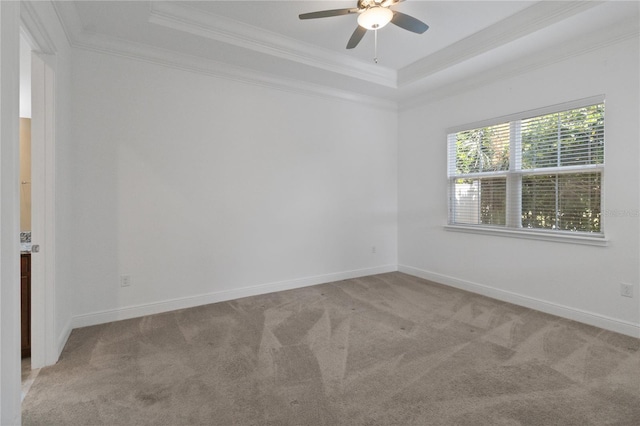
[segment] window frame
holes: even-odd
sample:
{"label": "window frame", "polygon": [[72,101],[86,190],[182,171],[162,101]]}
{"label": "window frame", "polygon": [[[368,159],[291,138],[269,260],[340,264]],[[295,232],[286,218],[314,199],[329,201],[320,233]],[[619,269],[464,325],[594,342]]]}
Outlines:
{"label": "window frame", "polygon": [[[520,129],[522,120],[605,103],[604,94],[590,97],[482,121],[450,128],[446,130],[447,138],[447,223],[444,228],[450,231],[559,242],[604,246],[609,243],[605,235],[605,161],[599,164],[547,167],[523,170],[521,166],[521,144]],[[567,231],[554,229],[523,228],[521,216],[522,202],[522,176],[574,173],[587,173],[596,170],[600,175],[601,186],[600,191],[600,232]],[[505,225],[451,223],[454,217],[452,202],[452,189],[456,179],[478,178],[501,177],[506,178],[505,215]],[[456,156],[456,144],[451,140],[456,138],[457,133],[474,129],[509,123],[511,136],[509,143],[509,170],[460,174],[455,174]],[[606,136],[606,113],[604,131]],[[513,203],[513,199],[520,200]]]}

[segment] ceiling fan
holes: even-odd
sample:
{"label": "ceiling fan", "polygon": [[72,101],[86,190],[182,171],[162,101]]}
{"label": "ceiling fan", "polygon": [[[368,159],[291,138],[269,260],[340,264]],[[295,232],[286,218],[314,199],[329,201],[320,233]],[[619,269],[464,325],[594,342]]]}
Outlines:
{"label": "ceiling fan", "polygon": [[429,27],[427,24],[411,16],[391,9],[391,7],[405,0],[358,0],[357,7],[353,8],[336,9],[313,12],[298,15],[301,20],[321,18],[353,14],[358,13],[357,21],[358,25],[348,42],[345,48],[350,49],[355,48],[362,39],[368,30],[374,30],[376,37],[376,51],[377,49],[377,30],[385,26],[390,22],[406,30],[419,34],[424,33]]}

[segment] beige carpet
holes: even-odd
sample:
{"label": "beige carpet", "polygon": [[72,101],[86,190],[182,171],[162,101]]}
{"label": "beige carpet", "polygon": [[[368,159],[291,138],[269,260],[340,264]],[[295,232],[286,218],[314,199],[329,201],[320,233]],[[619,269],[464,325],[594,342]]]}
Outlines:
{"label": "beige carpet", "polygon": [[57,365],[41,370],[23,404],[24,425],[432,425],[640,425],[640,340],[435,284],[400,273],[390,273],[249,298],[74,330]]}

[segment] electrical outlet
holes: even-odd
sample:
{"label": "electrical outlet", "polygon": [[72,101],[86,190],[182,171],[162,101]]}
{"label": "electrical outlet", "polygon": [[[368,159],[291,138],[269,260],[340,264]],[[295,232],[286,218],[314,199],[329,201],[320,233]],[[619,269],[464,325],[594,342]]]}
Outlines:
{"label": "electrical outlet", "polygon": [[120,278],[120,283],[121,287],[127,287],[131,286],[131,276],[129,275],[121,275]]}
{"label": "electrical outlet", "polygon": [[372,246],[371,252],[372,254],[376,254],[376,247],[374,246]]}
{"label": "electrical outlet", "polygon": [[620,283],[620,292],[621,296],[633,298],[633,286],[630,284]]}

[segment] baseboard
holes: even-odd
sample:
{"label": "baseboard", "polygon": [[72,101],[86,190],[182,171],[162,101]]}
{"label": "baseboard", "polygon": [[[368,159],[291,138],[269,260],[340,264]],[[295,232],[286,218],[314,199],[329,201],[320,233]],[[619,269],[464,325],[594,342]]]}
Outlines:
{"label": "baseboard", "polygon": [[441,284],[453,287],[532,309],[612,331],[634,337],[640,338],[640,324],[619,320],[598,314],[569,307],[551,302],[522,295],[445,275],[405,265],[398,265],[398,271]]}
{"label": "baseboard", "polygon": [[342,280],[384,273],[397,271],[397,265],[385,265],[377,267],[346,271],[322,275],[269,283],[230,290],[221,291],[175,299],[132,306],[75,316],[72,320],[70,329],[83,327],[121,320],[166,312],[246,297],[299,288]]}

